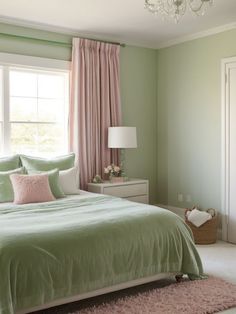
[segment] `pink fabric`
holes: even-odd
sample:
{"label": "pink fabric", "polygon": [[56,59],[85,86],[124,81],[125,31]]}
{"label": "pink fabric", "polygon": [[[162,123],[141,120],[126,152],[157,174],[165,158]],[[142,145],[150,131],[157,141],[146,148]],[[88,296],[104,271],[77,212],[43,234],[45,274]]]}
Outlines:
{"label": "pink fabric", "polygon": [[118,150],[112,149],[108,149],[108,126],[119,126],[121,123],[120,82],[119,63],[119,56],[120,46],[86,39],[73,38],[72,63],[71,79],[70,90],[70,113],[69,117],[70,133],[70,150],[75,152],[79,158],[80,176],[80,185],[81,189],[87,189],[87,184],[97,174],[103,175],[103,171],[104,167],[111,163],[119,164],[119,155]]}
{"label": "pink fabric", "polygon": [[47,202],[55,200],[50,188],[48,179],[48,175],[27,175],[11,174],[10,177],[12,183],[14,194],[14,203],[17,204],[35,203],[40,202]]}

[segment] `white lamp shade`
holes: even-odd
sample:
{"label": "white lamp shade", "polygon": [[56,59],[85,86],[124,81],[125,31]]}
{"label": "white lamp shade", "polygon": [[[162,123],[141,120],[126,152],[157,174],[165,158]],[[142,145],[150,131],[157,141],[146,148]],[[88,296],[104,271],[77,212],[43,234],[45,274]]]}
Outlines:
{"label": "white lamp shade", "polygon": [[108,147],[111,148],[137,148],[137,142],[136,127],[109,127],[108,130]]}

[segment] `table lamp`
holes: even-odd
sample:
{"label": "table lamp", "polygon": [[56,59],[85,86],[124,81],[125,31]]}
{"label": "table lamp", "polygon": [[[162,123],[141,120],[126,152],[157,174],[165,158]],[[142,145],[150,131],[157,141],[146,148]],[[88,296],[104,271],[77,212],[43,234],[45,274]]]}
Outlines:
{"label": "table lamp", "polygon": [[109,127],[108,130],[108,147],[111,148],[121,149],[121,166],[120,164],[123,173],[124,173],[125,153],[125,149],[128,148],[137,148],[137,136],[136,127],[127,127],[121,126],[123,127]]}

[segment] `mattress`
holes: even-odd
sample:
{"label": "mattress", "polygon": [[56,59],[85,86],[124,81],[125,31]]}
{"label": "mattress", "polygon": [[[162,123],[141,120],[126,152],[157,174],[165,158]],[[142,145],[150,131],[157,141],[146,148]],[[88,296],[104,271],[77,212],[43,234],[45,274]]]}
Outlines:
{"label": "mattress", "polygon": [[12,314],[20,310],[42,305],[58,299],[66,298],[141,278],[163,273],[173,272],[186,274],[193,278],[200,278],[203,274],[202,264],[193,240],[191,231],[180,217],[164,209],[149,205],[131,202],[127,200],[103,195],[84,192],[80,195],[68,197],[51,202],[25,205],[0,204],[0,314]]}

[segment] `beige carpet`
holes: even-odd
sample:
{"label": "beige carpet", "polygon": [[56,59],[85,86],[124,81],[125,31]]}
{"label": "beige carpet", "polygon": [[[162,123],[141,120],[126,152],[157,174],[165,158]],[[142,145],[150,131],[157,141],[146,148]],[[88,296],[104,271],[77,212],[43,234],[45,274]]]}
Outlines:
{"label": "beige carpet", "polygon": [[[197,246],[203,262],[205,272],[211,275],[215,276],[220,277],[232,283],[236,283],[236,245],[220,241],[215,244],[211,245],[201,245]],[[236,308],[220,312],[222,314],[236,314]]]}

